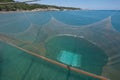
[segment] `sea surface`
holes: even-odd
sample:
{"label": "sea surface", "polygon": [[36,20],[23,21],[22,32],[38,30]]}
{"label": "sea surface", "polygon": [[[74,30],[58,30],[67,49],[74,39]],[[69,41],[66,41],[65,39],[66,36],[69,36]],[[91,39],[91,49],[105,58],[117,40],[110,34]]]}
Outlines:
{"label": "sea surface", "polygon": [[[66,36],[62,35],[63,36],[52,37],[54,36],[52,30],[49,30],[52,32],[48,32],[49,36],[54,38],[45,40],[45,43],[46,53],[45,57],[47,57],[61,63],[80,69],[99,75],[102,75],[113,80],[120,80],[120,77],[116,74],[120,73],[120,61],[119,57],[116,57],[112,60],[117,60],[117,63],[110,65],[110,70],[111,72],[104,70],[104,66],[107,66],[108,71],[109,70],[107,64],[109,62],[109,58],[111,58],[111,56],[117,55],[119,56],[119,52],[117,53],[118,50],[120,46],[119,47],[120,29],[120,11],[116,10],[85,10],[83,11],[57,11],[35,12],[22,12],[4,13],[0,13],[0,33],[7,35],[12,34],[18,34],[25,33],[21,35],[25,34],[26,38],[33,40],[34,39],[29,38],[28,33],[34,38],[33,34],[35,34],[37,28],[35,27],[34,29],[34,25],[38,27],[38,29],[42,27],[46,27],[47,24],[51,24],[49,26],[53,25],[53,24],[57,26],[67,25],[67,27],[72,26],[73,30],[75,27],[80,28],[78,30],[74,30],[74,33],[70,28],[70,32],[68,31],[67,35],[69,35],[68,33],[72,34],[76,34],[78,35],[83,34],[86,38],[80,38],[73,36]],[[7,44],[1,41],[0,44],[0,80],[100,80],[85,75],[76,73],[77,72],[70,71],[59,66],[55,65],[43,60],[36,57],[28,54],[25,52]],[[102,21],[109,27],[109,23],[112,27],[113,32],[114,31],[113,35],[117,35],[116,39],[118,40],[118,44],[117,46],[116,41],[113,40],[115,38],[114,37],[110,38],[104,37],[101,33],[97,36],[97,31],[99,34],[103,28],[102,29],[98,27],[98,30],[96,27],[84,29],[84,27],[91,25],[100,25]],[[117,48],[116,51],[114,48],[113,52],[115,50],[116,54],[110,53],[106,50],[112,48],[110,46]],[[93,31],[94,33],[96,30],[96,34],[95,34],[91,37],[92,33],[89,32],[89,30]],[[108,38],[114,41],[109,43],[107,43],[107,42]],[[66,33],[63,28],[62,30],[61,28],[62,33]],[[110,21],[109,19],[107,23],[107,20],[110,16]],[[105,36],[110,34],[104,34]],[[42,37],[46,39],[46,35],[45,37]],[[100,44],[101,45],[96,45],[96,44]],[[31,27],[32,25],[32,29],[31,31]],[[56,34],[60,34],[58,33],[56,32]],[[81,33],[77,34],[77,32]],[[105,46],[104,44],[105,42],[106,44]],[[114,71],[113,73],[112,75],[112,71]],[[103,45],[102,44],[101,42],[103,42]],[[106,20],[105,22],[103,21]],[[47,28],[50,29],[52,28]],[[88,35],[91,34],[90,36]],[[43,40],[44,43],[44,39]]]}

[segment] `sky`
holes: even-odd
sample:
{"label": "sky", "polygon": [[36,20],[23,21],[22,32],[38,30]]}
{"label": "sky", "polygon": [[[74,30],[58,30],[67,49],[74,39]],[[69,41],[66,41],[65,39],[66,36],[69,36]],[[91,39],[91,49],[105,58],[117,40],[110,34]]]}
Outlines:
{"label": "sky", "polygon": [[[120,0],[42,0],[34,2],[35,3],[46,4],[59,6],[74,7],[85,9],[96,10],[120,10]],[[14,0],[17,1],[30,1],[28,0]]]}

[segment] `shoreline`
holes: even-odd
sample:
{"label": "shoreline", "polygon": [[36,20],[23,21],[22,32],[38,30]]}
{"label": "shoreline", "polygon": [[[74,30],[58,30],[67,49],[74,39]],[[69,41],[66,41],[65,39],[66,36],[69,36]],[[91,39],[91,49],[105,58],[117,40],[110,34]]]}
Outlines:
{"label": "shoreline", "polygon": [[35,9],[31,10],[22,10],[10,11],[0,11],[0,15],[2,13],[14,13],[18,12],[16,13],[29,12],[41,12],[54,11],[78,11],[76,10],[69,10],[71,9],[67,10],[68,9],[64,10],[54,9]]}
{"label": "shoreline", "polygon": [[0,13],[7,13],[20,12],[35,12],[40,11],[38,12],[51,11],[64,11],[77,10],[81,10],[81,8],[68,7],[58,6],[52,5],[38,4],[33,4],[21,3],[17,2],[15,3],[16,2],[5,3],[7,2],[3,3],[0,5]]}
{"label": "shoreline", "polygon": [[0,11],[0,13],[16,13],[29,12],[40,12],[53,11],[58,11],[56,10],[19,10],[17,11]]}

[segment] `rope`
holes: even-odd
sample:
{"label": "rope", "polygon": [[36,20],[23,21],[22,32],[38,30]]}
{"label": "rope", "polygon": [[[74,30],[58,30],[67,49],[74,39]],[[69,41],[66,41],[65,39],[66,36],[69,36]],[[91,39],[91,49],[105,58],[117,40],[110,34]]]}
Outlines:
{"label": "rope", "polygon": [[63,64],[53,60],[45,57],[38,54],[25,49],[18,46],[9,41],[9,38],[6,37],[8,36],[4,37],[4,35],[0,35],[1,39],[0,37],[0,40],[6,43],[19,49],[28,53],[29,54],[44,60],[50,63],[57,65],[66,69],[68,69],[72,71],[76,72],[80,74],[82,74],[93,77],[93,78],[97,78],[103,80],[110,80],[106,78],[102,76],[101,76],[88,72],[87,72],[83,70],[77,69],[73,67],[68,67],[68,65]]}

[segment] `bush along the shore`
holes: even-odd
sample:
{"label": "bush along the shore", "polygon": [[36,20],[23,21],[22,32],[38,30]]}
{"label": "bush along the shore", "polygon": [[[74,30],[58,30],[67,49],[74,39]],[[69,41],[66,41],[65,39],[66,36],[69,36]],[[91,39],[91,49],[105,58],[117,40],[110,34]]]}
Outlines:
{"label": "bush along the shore", "polygon": [[[41,9],[48,9],[48,11],[51,7],[52,8],[60,10],[80,10],[80,8],[66,7],[61,7],[49,5],[35,4],[31,4],[21,3],[17,2],[19,3],[15,2],[17,3],[10,3],[4,4],[0,4],[0,11],[11,11],[24,10],[28,10]],[[8,0],[11,1],[13,0]]]}
{"label": "bush along the shore", "polygon": [[0,0],[0,2],[15,2],[12,0]]}

